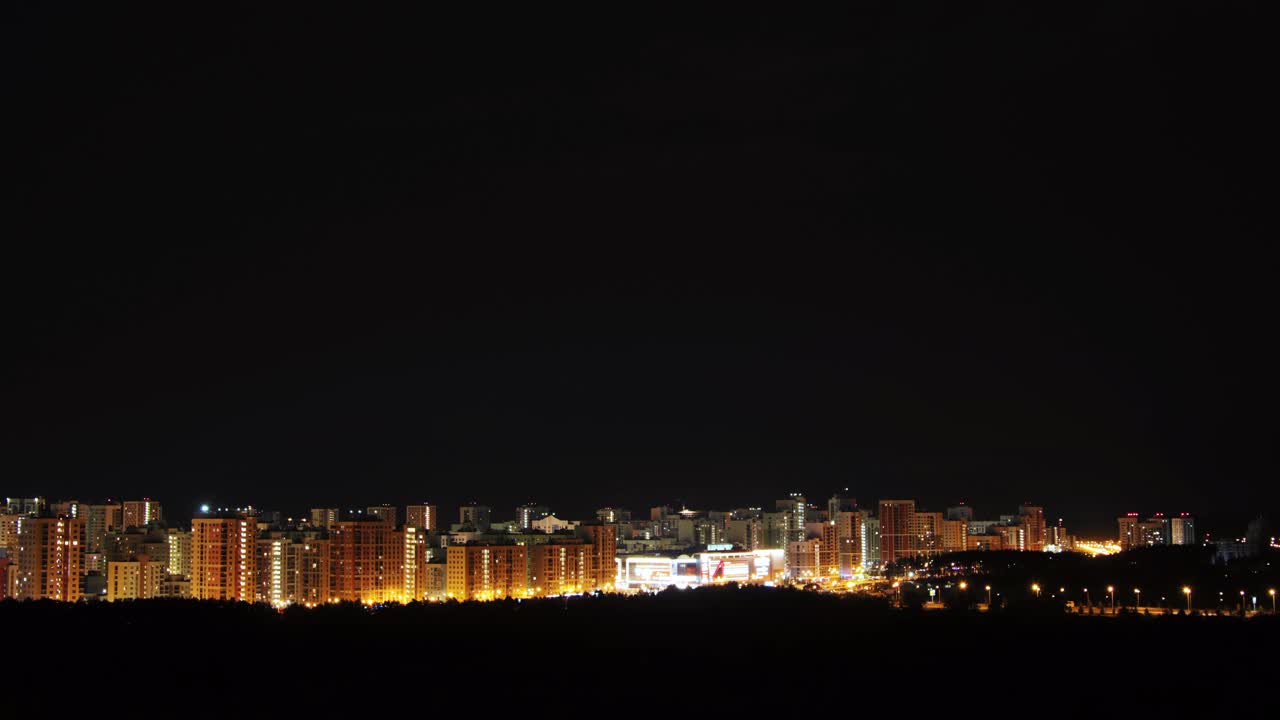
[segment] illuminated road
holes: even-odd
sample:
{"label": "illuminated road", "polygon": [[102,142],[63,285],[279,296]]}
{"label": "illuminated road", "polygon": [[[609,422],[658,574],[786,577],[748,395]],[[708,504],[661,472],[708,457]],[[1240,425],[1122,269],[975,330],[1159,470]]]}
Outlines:
{"label": "illuminated road", "polygon": [[1115,541],[1088,541],[1078,540],[1073,544],[1073,549],[1078,552],[1088,554],[1094,557],[1115,554],[1121,552],[1121,548]]}

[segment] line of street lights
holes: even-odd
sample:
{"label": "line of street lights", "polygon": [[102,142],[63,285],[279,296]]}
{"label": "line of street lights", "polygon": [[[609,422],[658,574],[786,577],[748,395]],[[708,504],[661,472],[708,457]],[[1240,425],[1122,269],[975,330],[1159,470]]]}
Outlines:
{"label": "line of street lights", "polygon": [[[1188,613],[1192,611],[1192,599],[1193,591],[1190,586],[1183,586],[1181,590],[1186,600],[1186,609]],[[1115,613],[1115,586],[1110,584],[1106,588],[1112,613]],[[1277,589],[1271,588],[1266,591],[1271,600],[1273,614],[1277,614]],[[1135,609],[1141,608],[1141,588],[1135,587],[1133,591],[1135,598]],[[1030,585],[1030,589],[1038,598],[1042,596],[1042,588],[1039,584],[1034,582]],[[1087,607],[1093,607],[1088,587],[1082,588]],[[987,603],[989,608],[992,602],[992,585],[985,585],[984,588],[987,593]],[[968,589],[968,582],[961,582],[958,588],[963,591]],[[1239,591],[1243,608],[1246,591]],[[1059,593],[1065,593],[1065,588],[1059,587]],[[1255,596],[1255,609],[1257,604]]]}
{"label": "line of street lights", "polygon": [[[1192,596],[1193,592],[1191,586],[1183,586],[1181,590],[1186,600],[1186,609],[1189,614],[1192,610]],[[1115,614],[1115,585],[1108,585],[1106,589],[1109,598],[1111,613]],[[1271,588],[1266,591],[1271,600],[1273,615],[1277,614],[1277,589]],[[1135,597],[1135,609],[1141,608],[1141,589],[1136,587],[1133,590]],[[987,595],[987,607],[990,608],[992,603],[992,586],[988,584],[984,586]],[[1042,587],[1037,583],[1032,583],[1030,588],[1037,598],[1041,597]],[[1092,606],[1088,588],[1084,586],[1083,590],[1086,606],[1091,608]],[[967,591],[968,583],[962,580],[958,586],[961,591]],[[1243,611],[1246,592],[1242,589],[1239,593],[1241,597],[1241,606]],[[1059,587],[1059,593],[1065,593],[1065,587]],[[1255,596],[1255,609],[1257,604]],[[895,582],[894,587],[899,586]],[[1222,593],[1220,592],[1220,602]]]}

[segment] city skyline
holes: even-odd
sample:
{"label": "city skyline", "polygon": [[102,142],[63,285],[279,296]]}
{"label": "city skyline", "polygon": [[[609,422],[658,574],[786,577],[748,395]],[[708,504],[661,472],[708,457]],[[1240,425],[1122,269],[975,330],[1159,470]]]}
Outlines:
{"label": "city skyline", "polygon": [[[242,511],[250,508],[256,511],[278,512],[301,521],[318,508],[330,508],[343,513],[368,512],[379,506],[391,507],[405,525],[406,512],[412,517],[415,508],[454,509],[477,504],[496,511],[495,519],[519,522],[521,510],[527,508],[544,509],[564,517],[592,517],[600,508],[617,508],[631,513],[647,514],[650,509],[663,506],[700,512],[748,508],[764,508],[774,501],[755,498],[750,502],[718,502],[696,505],[678,499],[639,504],[591,503],[584,500],[564,505],[538,501],[537,496],[524,496],[523,500],[509,504],[483,501],[483,495],[460,496],[465,500],[436,502],[429,497],[408,498],[399,502],[370,502],[353,497],[351,502],[322,502],[298,500],[279,505],[251,502],[223,502],[205,497],[187,508],[177,503],[165,503],[147,496],[140,500],[122,501],[116,496],[86,496],[52,502],[44,495],[27,496],[15,494],[11,498],[37,497],[46,502],[45,510],[67,502],[91,504],[131,502],[139,505],[150,503],[166,507],[165,521],[188,525],[192,519],[210,511]],[[1204,532],[1228,537],[1239,535],[1242,526],[1266,513],[1242,511],[1216,517],[1180,508],[1166,509],[1150,502],[1114,510],[1098,509],[1082,517],[1068,517],[1061,513],[1048,512],[1045,517],[1048,524],[1070,521],[1072,528],[1084,528],[1080,535],[1092,539],[1116,537],[1116,520],[1125,516],[1142,517],[1193,515]],[[939,503],[902,493],[885,497],[908,496],[918,507],[942,510],[963,506],[982,512],[999,515],[1001,511],[1032,503],[1026,499],[1008,504],[985,502],[974,504],[963,500]],[[828,497],[840,497],[867,503],[865,507],[875,510],[881,498],[860,499],[844,486],[827,495],[793,494],[805,497],[810,506],[818,508],[826,503]],[[447,524],[454,515],[446,513],[442,518]],[[778,498],[790,494],[779,491]],[[440,493],[438,497],[447,498],[448,494]],[[1053,508],[1052,503],[1038,503]]]}
{"label": "city skyline", "polygon": [[[1200,528],[1194,515],[1126,512],[1116,517],[1116,535],[1105,539],[1081,537],[1039,505],[1023,504],[995,515],[966,504],[930,509],[912,499],[886,498],[862,504],[845,492],[815,501],[792,492],[767,504],[705,511],[661,505],[637,512],[607,505],[584,517],[558,516],[553,508],[527,503],[503,512],[475,501],[458,506],[451,521],[449,508],[420,503],[402,508],[384,503],[353,509],[314,507],[294,518],[277,509],[203,506],[186,527],[155,497],[104,503],[8,496],[0,510],[0,599],[76,602],[181,599],[268,604],[279,609],[349,603],[369,605],[641,593],[737,583],[886,598],[904,608],[903,588],[928,587],[932,607],[940,589],[966,603],[966,582],[957,586],[956,572],[989,573],[992,567],[1041,567],[1034,576],[1045,580],[1061,573],[1037,558],[1058,555],[1076,577],[1096,575],[1110,555],[1132,558],[1128,566],[1173,567],[1205,588],[1206,566],[1263,567],[1280,544],[1260,517],[1240,535],[1215,538]],[[1106,585],[1110,612],[1116,613],[1114,585]],[[1083,588],[1085,613],[1093,614],[1092,596]],[[1156,607],[1163,614],[1169,590],[1165,587]],[[1181,586],[1190,613],[1192,584]],[[1233,577],[1229,572],[1212,576],[1216,585]],[[1133,588],[1134,608],[1141,605],[1141,588]],[[1040,599],[1042,586],[1033,581],[1028,589]],[[1144,552],[1174,551],[1160,560]],[[1219,597],[1216,615],[1222,615],[1225,597]],[[992,611],[993,596],[981,610]],[[1062,609],[1079,611],[1074,601]]]}
{"label": "city skyline", "polygon": [[0,16],[5,192],[0,195],[0,636],[5,656],[3,718],[451,717],[752,715],[787,718],[920,715],[1248,718],[1274,715],[1280,624],[1280,508],[1272,200],[1274,26],[1262,2],[969,3],[940,1],[710,6],[419,3],[401,6],[65,0],[11,3]]}

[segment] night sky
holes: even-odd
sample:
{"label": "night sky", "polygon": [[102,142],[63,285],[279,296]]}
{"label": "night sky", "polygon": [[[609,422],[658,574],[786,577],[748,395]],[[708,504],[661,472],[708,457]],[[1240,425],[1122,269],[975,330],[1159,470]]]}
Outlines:
{"label": "night sky", "polygon": [[883,1],[837,16],[786,17],[725,10],[708,16],[507,14],[350,17],[310,11],[271,17],[231,3],[137,5],[20,3],[3,11],[5,209],[2,494],[84,498],[151,495],[180,519],[201,502],[301,511],[310,506],[389,503],[485,501],[504,517],[530,499],[577,517],[605,504],[643,510],[666,501],[704,509],[767,504],[796,490],[816,500],[846,486],[861,501],[912,496],[934,510],[965,499],[989,517],[1029,500],[1083,532],[1112,533],[1117,512],[1194,511],[1209,530],[1238,533],[1249,516],[1276,508],[1273,262],[1263,254],[1264,187],[1273,187],[1275,119],[1270,113],[1269,33],[1252,5],[1085,2],[1058,9]]}

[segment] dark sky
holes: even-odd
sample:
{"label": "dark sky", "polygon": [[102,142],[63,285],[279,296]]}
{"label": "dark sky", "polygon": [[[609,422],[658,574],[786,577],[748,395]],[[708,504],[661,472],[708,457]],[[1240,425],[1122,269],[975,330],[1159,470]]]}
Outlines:
{"label": "dark sky", "polygon": [[501,511],[533,498],[575,516],[609,503],[640,509],[681,499],[698,508],[765,504],[794,490],[818,499],[846,485],[858,499],[911,496],[936,509],[964,499],[992,517],[1030,500],[1083,531],[1108,532],[1118,511],[1194,511],[1220,531],[1278,503],[1275,476],[1273,262],[1263,254],[1263,197],[1275,170],[1266,27],[1252,5],[1082,2],[1063,9],[882,2],[820,18],[726,12],[695,16],[507,14],[352,17],[311,12],[273,16],[232,3],[138,5],[20,3],[4,10],[5,206],[2,494],[82,497],[152,495],[181,518],[201,501],[299,510],[319,505],[484,500]]}

